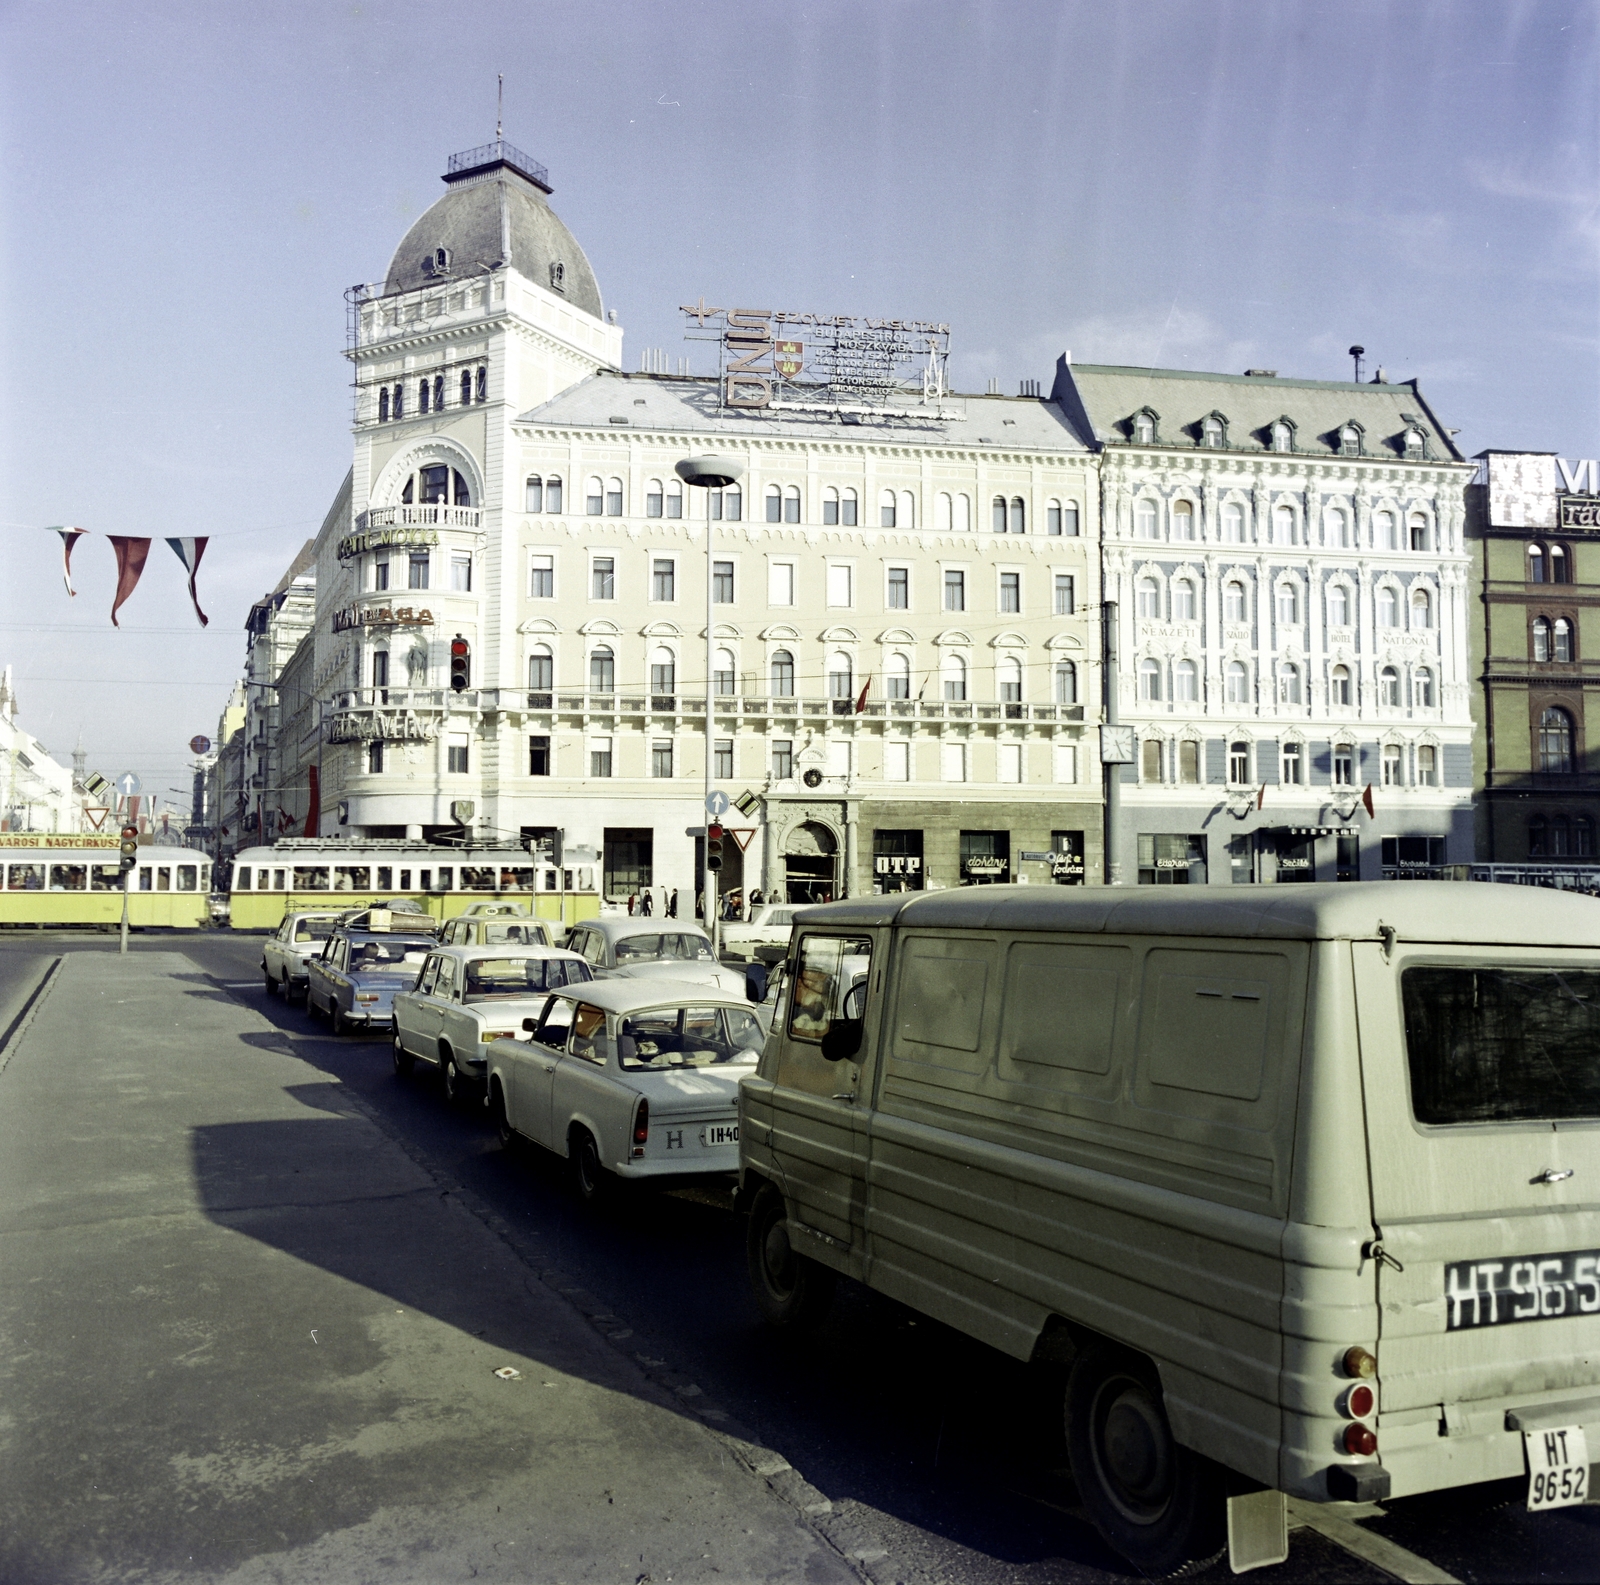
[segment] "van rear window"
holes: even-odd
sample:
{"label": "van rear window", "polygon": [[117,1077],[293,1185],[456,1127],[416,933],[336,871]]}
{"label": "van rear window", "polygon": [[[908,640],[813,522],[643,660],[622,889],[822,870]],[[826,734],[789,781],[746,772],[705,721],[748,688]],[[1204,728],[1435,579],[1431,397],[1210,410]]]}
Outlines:
{"label": "van rear window", "polygon": [[1402,971],[1402,994],[1413,1111],[1418,1122],[1441,1125],[1600,1118],[1600,972],[1512,967],[1420,966]]}

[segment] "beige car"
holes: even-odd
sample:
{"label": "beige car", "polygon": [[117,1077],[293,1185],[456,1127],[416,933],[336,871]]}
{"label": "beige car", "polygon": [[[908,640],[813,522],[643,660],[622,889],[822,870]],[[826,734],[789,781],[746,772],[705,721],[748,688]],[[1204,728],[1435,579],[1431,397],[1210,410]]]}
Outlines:
{"label": "beige car", "polygon": [[529,917],[521,908],[508,905],[491,905],[475,904],[464,914],[446,922],[440,932],[440,944],[456,946],[555,945],[548,922]]}
{"label": "beige car", "polygon": [[1508,885],[1418,882],[1220,889],[986,887],[845,902],[800,911],[784,991],[758,1072],[741,1083],[741,1198],[750,1208],[748,1260],[757,1302],[774,1324],[800,1327],[818,1316],[840,1272],[1019,1358],[1071,1366],[1063,1409],[1077,1492],[1107,1540],[1150,1576],[1227,1545],[1237,1571],[1287,1556],[1285,1499],[1374,1501],[1520,1475],[1535,1510],[1585,1501],[1600,1419],[1600,906],[1588,898]]}

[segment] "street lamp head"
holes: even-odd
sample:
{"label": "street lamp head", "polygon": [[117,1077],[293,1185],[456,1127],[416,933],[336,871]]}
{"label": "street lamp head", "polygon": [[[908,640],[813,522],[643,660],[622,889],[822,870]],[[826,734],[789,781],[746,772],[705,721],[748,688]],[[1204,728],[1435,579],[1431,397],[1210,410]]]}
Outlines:
{"label": "street lamp head", "polygon": [[711,489],[721,489],[737,482],[745,471],[744,464],[736,458],[712,455],[684,459],[675,464],[675,471],[682,480],[690,486]]}

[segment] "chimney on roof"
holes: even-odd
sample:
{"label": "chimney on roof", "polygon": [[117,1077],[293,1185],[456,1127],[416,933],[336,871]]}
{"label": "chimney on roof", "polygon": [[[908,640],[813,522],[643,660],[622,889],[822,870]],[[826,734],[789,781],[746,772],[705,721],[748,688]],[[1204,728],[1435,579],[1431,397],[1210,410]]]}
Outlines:
{"label": "chimney on roof", "polygon": [[1040,382],[1036,379],[1025,379],[1020,382],[1019,395],[1025,398],[1037,398],[1040,394]]}
{"label": "chimney on roof", "polygon": [[1388,382],[1385,368],[1382,366],[1378,366],[1371,384],[1387,384]]}

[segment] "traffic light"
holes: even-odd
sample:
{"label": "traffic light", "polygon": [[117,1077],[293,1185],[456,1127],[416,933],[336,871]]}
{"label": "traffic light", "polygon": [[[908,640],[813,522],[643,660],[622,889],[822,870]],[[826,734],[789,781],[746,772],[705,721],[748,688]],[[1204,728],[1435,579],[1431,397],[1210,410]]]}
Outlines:
{"label": "traffic light", "polygon": [[471,656],[469,642],[458,634],[450,643],[450,686],[453,691],[460,692],[470,688]]}
{"label": "traffic light", "polygon": [[722,845],[723,827],[719,824],[712,824],[707,827],[706,836],[707,855],[706,866],[709,871],[715,872],[721,869],[723,862],[722,855]]}
{"label": "traffic light", "polygon": [[125,874],[135,866],[137,855],[138,827],[130,824],[121,828],[120,839],[120,865],[121,873]]}

